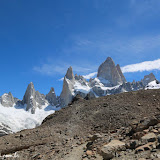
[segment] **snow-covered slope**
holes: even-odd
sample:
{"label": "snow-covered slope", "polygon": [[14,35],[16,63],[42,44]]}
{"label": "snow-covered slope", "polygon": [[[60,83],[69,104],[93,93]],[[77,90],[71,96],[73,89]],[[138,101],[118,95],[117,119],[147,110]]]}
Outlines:
{"label": "snow-covered slope", "polygon": [[[136,81],[131,82],[127,82],[123,74],[119,65],[115,66],[113,61],[109,56],[106,61],[100,66],[98,70],[97,77],[93,78],[88,81],[81,75],[73,74],[72,67],[69,67],[63,81],[63,88],[60,96],[56,96],[54,89],[55,88],[51,88],[50,92],[46,95],[42,94],[38,91],[36,91],[32,82],[28,86],[22,101],[14,97],[10,92],[3,94],[0,98],[0,123],[2,127],[0,131],[3,130],[5,131],[5,128],[14,132],[21,131],[19,130],[33,128],[41,124],[44,119],[49,115],[72,102],[73,98],[78,94],[85,98],[92,98],[99,97],[107,95],[139,90],[142,89],[159,89],[160,85],[153,74],[146,75],[141,81],[135,82]],[[7,127],[4,126],[7,125]]]}
{"label": "snow-covered slope", "polygon": [[144,88],[147,89],[160,89],[160,84],[156,82],[158,81],[155,80],[151,82]]}
{"label": "snow-covered slope", "polygon": [[37,108],[35,114],[31,114],[31,112],[27,111],[26,110],[24,107],[15,107],[17,106],[11,107],[5,107],[0,104],[0,122],[10,127],[13,132],[16,132],[25,129],[30,129],[35,127],[41,124],[44,119],[49,115],[55,112],[55,110],[57,110],[59,109],[51,106],[43,106],[42,109]]}

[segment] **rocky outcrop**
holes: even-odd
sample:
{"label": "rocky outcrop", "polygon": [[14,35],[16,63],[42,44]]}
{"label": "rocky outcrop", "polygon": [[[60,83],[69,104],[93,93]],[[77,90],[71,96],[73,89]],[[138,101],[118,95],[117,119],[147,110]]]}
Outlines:
{"label": "rocky outcrop", "polygon": [[73,97],[73,92],[75,80],[72,69],[72,67],[68,68],[68,69],[63,81],[63,87],[60,97],[61,102],[61,106],[63,107],[70,103],[72,101]]}
{"label": "rocky outcrop", "polygon": [[4,136],[8,134],[12,133],[14,132],[12,132],[10,127],[2,123],[0,123],[0,137]]}
{"label": "rocky outcrop", "polygon": [[40,93],[39,91],[36,91],[35,94],[36,107],[37,107],[41,109],[43,105],[45,105],[46,104],[45,95]]}
{"label": "rocky outcrop", "polygon": [[112,140],[111,142],[105,145],[101,148],[101,153],[100,153],[105,160],[109,160],[113,158],[115,154],[115,152],[120,151],[122,151],[126,149],[125,144],[125,143],[118,140]]}
{"label": "rocky outcrop", "polygon": [[66,78],[72,81],[74,81],[74,76],[73,71],[71,66],[70,66],[67,71],[66,75],[65,76]]}
{"label": "rocky outcrop", "polygon": [[56,106],[57,104],[57,98],[53,87],[51,87],[50,92],[46,95],[46,99],[49,103],[50,104],[53,106]]}
{"label": "rocky outcrop", "polygon": [[105,62],[100,65],[98,69],[98,72],[97,77],[102,78],[109,81],[108,82],[109,84],[107,85],[115,86],[123,83],[123,81],[118,71],[116,66],[115,65],[115,64],[111,58],[109,57],[108,57]]}
{"label": "rocky outcrop", "polygon": [[26,111],[31,111],[32,114],[34,114],[37,107],[40,108],[42,108],[43,104],[44,106],[46,102],[45,97],[46,96],[40,93],[38,92],[40,91],[35,91],[35,89],[33,83],[31,82],[28,86],[24,96],[23,99],[22,104],[25,105],[26,105]]}
{"label": "rocky outcrop", "polygon": [[148,83],[149,83],[155,80],[156,80],[156,79],[153,73],[148,74],[150,75],[143,76],[145,77],[141,80],[145,87]]}
{"label": "rocky outcrop", "polygon": [[68,104],[72,101],[73,97],[77,95],[78,94],[85,98],[86,96],[91,97],[99,97],[107,95],[120,93],[125,92],[135,91],[139,90],[144,89],[147,84],[152,81],[155,80],[155,76],[152,73],[144,77],[145,78],[141,81],[136,82],[134,80],[131,84],[131,82],[127,82],[122,72],[119,64],[115,65],[114,61],[109,57],[108,57],[104,63],[102,63],[98,69],[98,73],[96,78],[93,78],[89,80],[89,82],[82,76],[76,74],[74,77],[72,69],[71,67],[68,69],[64,79],[63,85],[63,89],[59,101],[60,99],[60,104],[64,104],[61,106],[64,106]]}
{"label": "rocky outcrop", "polygon": [[[20,106],[26,104],[26,111],[31,110],[31,113],[35,113],[36,108],[42,108],[42,106],[46,104],[59,107],[63,107],[69,104],[76,95],[78,94],[84,98],[88,99],[107,95],[120,93],[125,92],[135,91],[143,89],[156,89],[160,88],[160,84],[152,73],[146,76],[139,82],[127,82],[122,72],[119,64],[118,63],[116,67],[112,58],[108,57],[105,62],[104,62],[100,65],[98,69],[98,73],[96,78],[93,78],[88,81],[82,76],[75,74],[75,77],[73,73],[72,67],[69,67],[63,81],[63,88],[61,93],[60,96],[56,96],[54,89],[55,88],[51,88],[50,92],[45,96],[37,91],[35,91],[34,86],[32,82],[28,85],[26,92],[22,101],[17,99],[13,97],[11,93],[7,94],[5,94],[1,97],[0,98],[2,105],[8,107],[13,106],[14,103],[18,106]],[[149,83],[153,81],[155,83]]]}
{"label": "rocky outcrop", "polygon": [[15,100],[11,92],[7,93],[9,94],[6,93],[1,96],[1,104],[5,107],[13,107],[14,103],[15,105]]}
{"label": "rocky outcrop", "polygon": [[123,82],[126,82],[126,78],[124,76],[122,72],[119,64],[118,63],[116,67],[119,74],[120,75]]}
{"label": "rocky outcrop", "polygon": [[87,84],[87,83],[86,79],[82,76],[75,74],[75,80],[77,81],[82,85],[86,86]]}
{"label": "rocky outcrop", "polygon": [[26,108],[27,111],[31,110],[31,113],[34,114],[35,113],[36,105],[35,97],[36,91],[35,91],[33,83],[31,82],[28,86],[24,96],[23,99],[23,101],[22,101],[24,105],[26,104],[27,105]]}

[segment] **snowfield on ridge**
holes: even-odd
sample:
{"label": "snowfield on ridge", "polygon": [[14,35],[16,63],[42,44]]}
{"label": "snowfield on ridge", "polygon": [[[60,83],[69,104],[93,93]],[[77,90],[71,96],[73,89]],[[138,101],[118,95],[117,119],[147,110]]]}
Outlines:
{"label": "snowfield on ridge", "polygon": [[42,123],[43,120],[49,115],[55,112],[55,110],[59,110],[57,108],[50,106],[43,106],[42,109],[37,108],[36,112],[35,114],[31,114],[30,112],[25,110],[25,107],[15,107],[17,106],[11,107],[5,107],[0,104],[0,122],[4,124],[9,126],[13,132],[16,132],[25,129],[29,129],[34,128]]}

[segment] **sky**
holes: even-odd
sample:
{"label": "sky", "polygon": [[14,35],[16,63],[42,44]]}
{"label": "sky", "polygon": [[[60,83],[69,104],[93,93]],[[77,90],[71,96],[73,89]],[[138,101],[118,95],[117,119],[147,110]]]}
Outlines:
{"label": "sky", "polygon": [[160,79],[160,1],[158,0],[71,0],[29,0],[25,1],[19,0],[0,0],[0,67],[1,71],[0,86],[0,95],[11,91],[14,96],[22,99],[28,84],[33,81],[36,90],[38,90],[46,95],[53,86],[57,95],[61,93],[63,81],[59,80],[65,75],[68,67],[72,66],[74,74],[75,73],[89,77],[94,76],[97,71],[100,64],[105,61],[107,57],[112,57],[115,63],[120,65],[125,76],[128,81],[141,80],[143,76],[152,72],[154,73],[157,79]]}

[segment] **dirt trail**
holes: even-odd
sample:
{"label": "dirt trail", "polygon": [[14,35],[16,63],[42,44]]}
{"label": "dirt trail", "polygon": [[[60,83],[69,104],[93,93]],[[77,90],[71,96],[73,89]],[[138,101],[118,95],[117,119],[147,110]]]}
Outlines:
{"label": "dirt trail", "polygon": [[82,157],[84,150],[83,148],[85,147],[87,143],[86,143],[84,144],[83,144],[79,146],[74,148],[69,154],[69,156],[68,154],[65,158],[65,160],[82,160]]}

